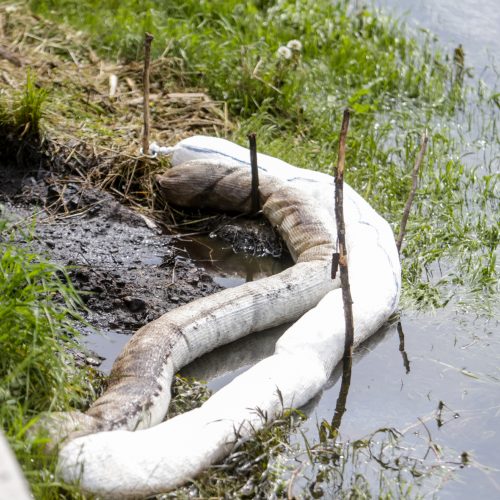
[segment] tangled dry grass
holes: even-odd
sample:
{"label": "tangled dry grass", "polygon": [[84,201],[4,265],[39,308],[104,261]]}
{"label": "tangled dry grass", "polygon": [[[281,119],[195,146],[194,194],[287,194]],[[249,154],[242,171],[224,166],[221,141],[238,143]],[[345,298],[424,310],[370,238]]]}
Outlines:
{"label": "tangled dry grass", "polygon": [[[13,145],[19,150],[28,147],[37,151],[36,159],[65,175],[79,178],[82,182],[111,191],[122,200],[153,212],[155,205],[152,180],[154,172],[165,168],[165,160],[154,159],[140,155],[143,106],[142,64],[138,62],[105,61],[91,49],[87,35],[35,16],[22,4],[0,5],[0,98],[7,103],[24,87],[29,71],[38,86],[47,90],[48,94],[43,110],[41,140],[35,145],[21,141]],[[203,89],[186,87],[183,80],[184,71],[181,60],[164,55],[151,62],[151,139],[163,145],[172,144],[185,137],[197,133],[224,135],[232,128],[225,103],[213,101]],[[32,153],[28,161],[34,162]]]}

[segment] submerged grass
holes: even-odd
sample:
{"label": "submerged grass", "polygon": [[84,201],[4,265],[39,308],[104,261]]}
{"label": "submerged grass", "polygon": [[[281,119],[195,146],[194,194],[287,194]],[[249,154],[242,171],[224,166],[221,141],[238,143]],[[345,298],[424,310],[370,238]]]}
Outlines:
{"label": "submerged grass", "polygon": [[463,464],[455,456],[445,452],[434,443],[426,438],[418,443],[414,436],[408,436],[392,428],[377,429],[369,435],[351,442],[343,442],[339,437],[331,438],[327,428],[328,424],[324,421],[320,429],[318,442],[307,446],[307,453],[295,457],[303,464],[304,476],[299,486],[307,491],[306,498],[402,498],[409,499],[420,498],[439,491],[441,485],[457,469]]}

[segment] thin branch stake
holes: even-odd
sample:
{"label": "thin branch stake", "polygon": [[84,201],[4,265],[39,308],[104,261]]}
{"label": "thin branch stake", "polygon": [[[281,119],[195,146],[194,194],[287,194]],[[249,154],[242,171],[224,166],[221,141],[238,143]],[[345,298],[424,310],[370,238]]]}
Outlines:
{"label": "thin branch stake", "polygon": [[407,200],[404,210],[401,222],[399,234],[396,243],[398,254],[400,253],[403,240],[406,231],[406,227],[414,197],[418,186],[418,177],[421,166],[426,150],[428,142],[428,135],[426,130],[422,135],[420,149],[419,153],[415,162],[412,174],[412,187]]}
{"label": "thin branch stake", "polygon": [[352,352],[354,337],[354,332],[352,306],[352,299],[349,282],[347,256],[345,236],[345,226],[343,208],[343,183],[345,160],[345,148],[346,140],[349,124],[349,110],[345,108],[344,112],[339,141],[339,149],[337,166],[335,170],[335,210],[338,238],[338,245],[339,253],[337,257],[334,253],[332,260],[332,275],[335,273],[333,268],[337,259],[340,270],[340,276],[344,308],[345,328],[344,361],[352,356]]}
{"label": "thin branch stake", "polygon": [[143,111],[144,115],[144,124],[143,131],[142,150],[144,155],[149,154],[149,144],[150,122],[149,93],[150,95],[150,60],[151,44],[154,37],[149,33],[145,33],[144,46],[144,62],[143,77],[144,99],[144,107]]}
{"label": "thin branch stake", "polygon": [[352,298],[349,284],[347,254],[345,236],[345,226],[343,208],[343,178],[344,174],[346,141],[349,124],[349,110],[345,108],[339,139],[338,161],[335,171],[335,209],[338,243],[338,253],[334,253],[332,257],[332,279],[336,277],[337,265],[340,269],[340,277],[344,310],[345,326],[345,336],[343,362],[343,369],[341,386],[330,428],[330,437],[337,437],[342,418],[346,410],[346,403],[351,381],[352,363],[352,355],[354,336],[354,331],[352,307]]}
{"label": "thin branch stake", "polygon": [[259,187],[258,167],[257,160],[256,133],[251,133],[248,135],[250,152],[251,168],[252,177],[251,192],[251,213],[256,213],[260,210]]}

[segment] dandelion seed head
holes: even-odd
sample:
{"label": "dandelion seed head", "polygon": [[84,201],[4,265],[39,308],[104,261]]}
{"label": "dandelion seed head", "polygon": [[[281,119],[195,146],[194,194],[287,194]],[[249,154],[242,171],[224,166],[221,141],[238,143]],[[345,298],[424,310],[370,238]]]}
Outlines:
{"label": "dandelion seed head", "polygon": [[288,47],[284,46],[280,46],[277,51],[277,55],[279,58],[286,59],[291,59],[292,55],[292,51]]}
{"label": "dandelion seed head", "polygon": [[302,51],[302,42],[301,44],[300,40],[294,39],[292,40],[290,40],[287,44],[287,48],[288,48],[293,51],[300,52]]}

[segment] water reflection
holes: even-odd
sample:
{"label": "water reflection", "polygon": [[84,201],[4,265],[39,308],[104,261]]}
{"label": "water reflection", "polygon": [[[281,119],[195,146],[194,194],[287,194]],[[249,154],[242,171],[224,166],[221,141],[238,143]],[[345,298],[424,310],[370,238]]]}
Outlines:
{"label": "water reflection", "polygon": [[273,354],[276,342],[290,325],[287,324],[250,335],[212,351],[195,360],[181,370],[181,375],[195,378],[206,381],[211,391],[217,391],[237,376],[248,369],[259,361]]}
{"label": "water reflection", "polygon": [[[221,347],[199,358],[181,370],[181,375],[195,378],[206,381],[210,389],[215,392],[223,387],[236,377],[264,358],[272,355],[277,341],[290,325],[286,324],[281,326],[253,334],[230,344]],[[336,366],[321,392],[314,397],[301,409],[308,418],[313,430],[318,419],[332,421],[332,426],[339,430],[342,417],[346,410],[346,404],[351,378],[351,371],[362,359],[373,351],[388,336],[393,336],[397,327],[393,325],[387,325],[357,348],[350,363],[345,366],[341,364]],[[334,393],[339,393],[334,411],[331,407],[331,403],[335,400]],[[396,359],[399,355],[395,344],[391,356]],[[338,380],[342,380],[340,389],[338,385]]]}
{"label": "water reflection", "polygon": [[99,370],[106,374],[106,375],[110,373],[113,363],[122,350],[125,345],[131,337],[122,333],[112,330],[97,330],[90,328],[82,328],[81,330],[83,334],[80,339],[84,345],[92,352],[97,353],[100,360]]}
{"label": "water reflection", "polygon": [[346,356],[342,362],[342,377],[340,389],[336,404],[334,413],[331,424],[331,430],[333,434],[338,433],[341,425],[342,418],[346,410],[347,398],[351,382],[352,366],[352,357]]}
{"label": "water reflection", "polygon": [[399,350],[403,359],[403,363],[407,374],[410,373],[410,362],[407,354],[405,350],[405,341],[404,334],[401,323],[399,320],[397,324],[397,329],[399,337]]}

